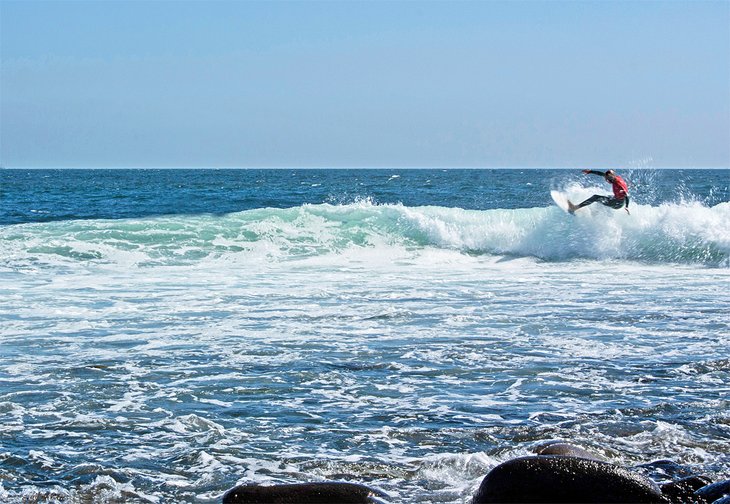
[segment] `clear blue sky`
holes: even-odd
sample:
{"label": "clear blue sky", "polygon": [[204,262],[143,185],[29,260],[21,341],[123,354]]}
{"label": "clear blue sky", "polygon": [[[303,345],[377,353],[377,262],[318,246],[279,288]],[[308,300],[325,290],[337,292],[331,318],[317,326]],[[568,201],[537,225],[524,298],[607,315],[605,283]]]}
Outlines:
{"label": "clear blue sky", "polygon": [[658,167],[730,167],[730,1],[411,2],[336,2],[16,1],[0,0],[1,55],[0,104],[0,163],[8,167],[614,167],[642,164]]}

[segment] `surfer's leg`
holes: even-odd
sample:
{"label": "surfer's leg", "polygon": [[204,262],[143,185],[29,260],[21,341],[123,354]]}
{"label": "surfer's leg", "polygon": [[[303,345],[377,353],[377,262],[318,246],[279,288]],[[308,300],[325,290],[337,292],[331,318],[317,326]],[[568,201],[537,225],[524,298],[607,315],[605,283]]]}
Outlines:
{"label": "surfer's leg", "polygon": [[623,207],[625,203],[625,200],[614,198],[608,198],[607,201],[602,201],[602,203],[606,206],[608,206],[614,209],[619,209]]}
{"label": "surfer's leg", "polygon": [[611,198],[607,198],[609,197],[598,195],[594,195],[589,198],[581,203],[575,206],[575,209],[581,208],[585,206],[589,205],[595,202],[600,202],[603,204],[608,204],[605,202]]}

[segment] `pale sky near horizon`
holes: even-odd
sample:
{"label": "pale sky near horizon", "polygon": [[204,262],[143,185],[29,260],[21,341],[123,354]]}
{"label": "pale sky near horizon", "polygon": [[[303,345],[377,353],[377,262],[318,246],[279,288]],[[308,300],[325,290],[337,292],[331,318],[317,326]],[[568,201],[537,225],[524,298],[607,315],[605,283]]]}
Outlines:
{"label": "pale sky near horizon", "polygon": [[675,167],[730,167],[730,1],[484,1],[464,2],[414,1],[264,2],[242,1],[0,1],[0,164],[6,167],[609,167],[628,166]]}

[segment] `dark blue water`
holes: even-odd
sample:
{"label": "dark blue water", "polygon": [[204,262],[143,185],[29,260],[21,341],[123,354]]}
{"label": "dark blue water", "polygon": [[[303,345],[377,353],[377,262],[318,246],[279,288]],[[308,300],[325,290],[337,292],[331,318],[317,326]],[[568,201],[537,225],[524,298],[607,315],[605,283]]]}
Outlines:
{"label": "dark blue water", "polygon": [[[286,208],[319,203],[345,204],[368,199],[377,204],[401,203],[406,206],[437,206],[478,210],[527,208],[552,205],[549,190],[575,183],[598,185],[609,195],[611,187],[599,177],[582,175],[579,170],[500,169],[468,170],[415,169],[325,170],[270,169],[264,170],[189,170],[185,169],[105,170],[24,170],[0,169],[0,224],[78,219],[114,219],[176,214],[227,213],[260,208]],[[634,203],[650,205],[693,199],[709,207],[730,199],[730,170],[641,170],[618,171],[628,180]]]}

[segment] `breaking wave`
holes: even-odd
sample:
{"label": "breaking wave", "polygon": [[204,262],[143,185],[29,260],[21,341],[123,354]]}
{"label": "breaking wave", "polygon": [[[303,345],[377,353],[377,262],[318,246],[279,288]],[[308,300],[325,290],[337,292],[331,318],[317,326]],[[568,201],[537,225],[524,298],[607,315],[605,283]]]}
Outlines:
{"label": "breaking wave", "polygon": [[470,210],[431,206],[378,205],[367,200],[346,205],[310,204],[285,209],[263,208],[222,215],[178,215],[138,219],[106,220],[82,220],[0,226],[0,255],[5,266],[86,261],[119,263],[126,266],[181,265],[209,259],[229,258],[242,260],[259,259],[279,261],[342,253],[353,248],[372,250],[395,247],[414,252],[427,248],[444,249],[464,254],[527,257],[545,261],[594,260],[622,260],[655,263],[677,263],[721,267],[730,267],[730,203],[726,202],[710,207],[698,203],[664,204],[657,206],[632,205],[632,215],[594,205],[571,217],[555,206],[518,209]]}

